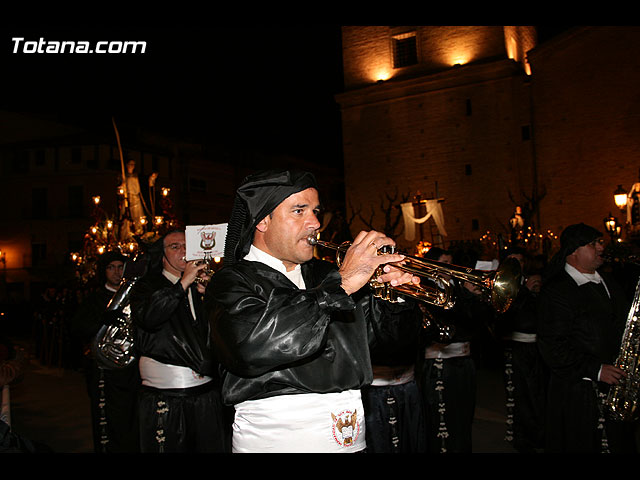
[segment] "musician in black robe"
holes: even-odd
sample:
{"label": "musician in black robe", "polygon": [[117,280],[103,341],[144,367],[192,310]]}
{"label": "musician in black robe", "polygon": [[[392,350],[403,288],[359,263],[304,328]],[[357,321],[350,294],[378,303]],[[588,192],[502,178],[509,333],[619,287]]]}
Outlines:
{"label": "musician in black robe", "polygon": [[543,450],[546,395],[548,380],[548,370],[542,359],[537,345],[538,299],[542,283],[543,264],[540,259],[531,257],[524,249],[514,248],[509,251],[507,257],[517,259],[521,264],[524,275],[522,286],[512,304],[506,312],[497,315],[496,334],[503,341],[505,394],[507,417],[507,430],[505,438],[519,453],[535,453]]}
{"label": "musician in black robe", "polygon": [[[222,393],[225,403],[234,406],[233,452],[354,452],[366,449],[364,412],[360,389],[373,381],[368,340],[370,322],[390,320],[412,308],[411,302],[394,304],[373,298],[368,288],[363,288],[379,265],[403,259],[400,255],[376,255],[380,247],[394,242],[379,232],[362,232],[356,236],[338,270],[334,264],[315,259],[307,237],[318,231],[319,196],[314,176],[308,172],[269,171],[249,175],[238,189],[225,243],[224,267],[214,275],[205,295],[205,307],[212,329],[212,338],[223,367]],[[420,281],[387,266],[389,270],[381,276],[384,281]]]}
{"label": "musician in black robe", "polygon": [[546,430],[546,452],[634,452],[635,446],[631,425],[609,421],[602,400],[610,385],[616,384],[625,373],[614,365],[618,353],[630,304],[616,280],[597,270],[602,264],[602,234],[593,227],[581,223],[567,227],[561,235],[561,250],[551,262],[551,276],[543,282],[539,305],[538,344],[544,360],[550,368]]}
{"label": "musician in black robe", "polygon": [[202,300],[205,286],[195,281],[206,265],[185,261],[186,246],[184,231],[175,231],[167,234],[149,249],[150,259],[148,272],[133,287],[130,301],[136,348],[139,355],[139,369],[142,382],[139,395],[140,443],[142,452],[193,453],[222,453],[228,450],[228,432],[221,400],[218,367],[210,340],[208,323],[203,319]]}
{"label": "musician in black robe", "polygon": [[[447,278],[441,280],[449,283],[449,288],[453,295],[453,307],[446,309],[430,305],[425,306],[428,317],[435,326],[430,329],[423,330],[421,339],[424,344],[423,356],[421,368],[421,386],[424,401],[427,447],[429,453],[472,453],[472,426],[475,413],[477,384],[476,364],[472,354],[472,342],[477,333],[493,314],[488,305],[483,302],[479,288],[469,284],[462,283],[457,279]],[[452,253],[434,246],[427,253],[426,258],[440,262],[451,264],[453,260]],[[443,289],[445,285],[432,283],[434,288]],[[449,336],[440,333],[443,328],[448,328]]]}
{"label": "musician in black robe", "polygon": [[[373,376],[372,384],[362,388],[362,396],[365,409],[367,453],[424,453],[426,448],[422,399],[416,376],[416,361],[418,356],[422,326],[422,315],[418,303],[414,301],[414,310],[408,310],[407,315],[400,315],[381,323],[372,322],[372,334],[370,338],[370,347]],[[407,298],[399,295],[396,300],[402,302]]]}
{"label": "musician in black robe", "polygon": [[83,366],[90,400],[94,449],[95,453],[132,453],[139,452],[137,407],[137,393],[140,382],[137,360],[122,369],[107,369],[97,363],[91,348],[92,343],[103,324],[108,320],[105,315],[107,305],[118,289],[127,257],[117,252],[109,252],[102,255],[98,261],[96,276],[101,284],[81,302],[71,322],[71,330],[76,342],[82,349]]}

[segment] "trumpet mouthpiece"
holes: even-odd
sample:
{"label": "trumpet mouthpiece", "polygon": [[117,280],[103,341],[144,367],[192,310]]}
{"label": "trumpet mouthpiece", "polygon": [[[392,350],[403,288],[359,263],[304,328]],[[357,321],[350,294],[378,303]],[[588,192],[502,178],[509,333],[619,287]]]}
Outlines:
{"label": "trumpet mouthpiece", "polygon": [[307,242],[311,245],[316,245],[318,242],[318,240],[315,235],[309,235],[307,238]]}

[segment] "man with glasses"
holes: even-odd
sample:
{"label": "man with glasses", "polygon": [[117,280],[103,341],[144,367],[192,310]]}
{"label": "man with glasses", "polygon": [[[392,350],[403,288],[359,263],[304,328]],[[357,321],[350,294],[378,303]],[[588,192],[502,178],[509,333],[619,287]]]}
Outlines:
{"label": "man with glasses", "polygon": [[194,280],[205,266],[185,261],[186,248],[184,231],[175,231],[168,234],[150,249],[148,273],[132,289],[131,306],[142,383],[140,395],[140,440],[142,452],[187,452],[192,453],[223,452],[227,450],[227,434],[224,424],[217,366],[209,338],[209,327],[202,314],[202,297],[205,287]]}
{"label": "man with glasses", "polygon": [[593,227],[581,223],[567,227],[561,234],[561,249],[551,262],[554,272],[543,284],[539,302],[538,344],[544,361],[550,368],[551,376],[549,384],[546,429],[546,451],[568,453],[609,451],[613,453],[635,452],[634,437],[628,426],[609,421],[603,408],[602,399],[610,385],[615,385],[625,373],[614,365],[619,349],[630,304],[626,298],[621,286],[608,274],[597,271],[603,264],[602,234]]}

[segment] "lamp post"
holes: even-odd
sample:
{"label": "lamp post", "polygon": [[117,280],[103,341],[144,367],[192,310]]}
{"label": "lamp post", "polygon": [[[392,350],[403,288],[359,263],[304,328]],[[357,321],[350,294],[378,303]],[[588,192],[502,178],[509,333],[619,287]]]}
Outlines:
{"label": "lamp post", "polygon": [[616,217],[615,219],[610,212],[610,215],[603,220],[606,231],[610,234],[612,242],[617,240],[615,239],[619,236],[620,230]]}
{"label": "lamp post", "polygon": [[627,202],[627,193],[622,187],[622,185],[618,185],[617,189],[614,192],[614,201],[616,205],[620,210],[624,210],[626,206]]}
{"label": "lamp post", "polygon": [[0,262],[3,266],[2,271],[0,278],[0,302],[4,302],[6,298],[6,251],[0,249]]}

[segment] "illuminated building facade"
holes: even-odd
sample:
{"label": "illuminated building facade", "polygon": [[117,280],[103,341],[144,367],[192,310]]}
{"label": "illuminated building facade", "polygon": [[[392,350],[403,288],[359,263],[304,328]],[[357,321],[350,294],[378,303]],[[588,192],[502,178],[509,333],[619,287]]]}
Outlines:
{"label": "illuminated building facade", "polygon": [[[534,26],[343,26],[343,49],[345,92],[337,97],[342,112],[347,209],[377,212],[378,227],[382,226],[383,214],[378,208],[385,193],[399,192],[410,199],[419,192],[423,198],[441,198],[447,234],[445,241],[475,240],[487,231],[508,235],[509,221],[518,205],[527,211],[538,231],[549,230],[558,233],[566,226],[581,220],[604,229],[601,220],[611,212],[620,214],[613,202],[613,191],[620,183],[628,190],[638,179],[638,105],[635,85],[640,81],[639,59],[640,33],[638,27],[576,27],[539,46]],[[430,229],[425,230],[426,240],[431,240]],[[352,232],[363,228],[355,222]]]}

